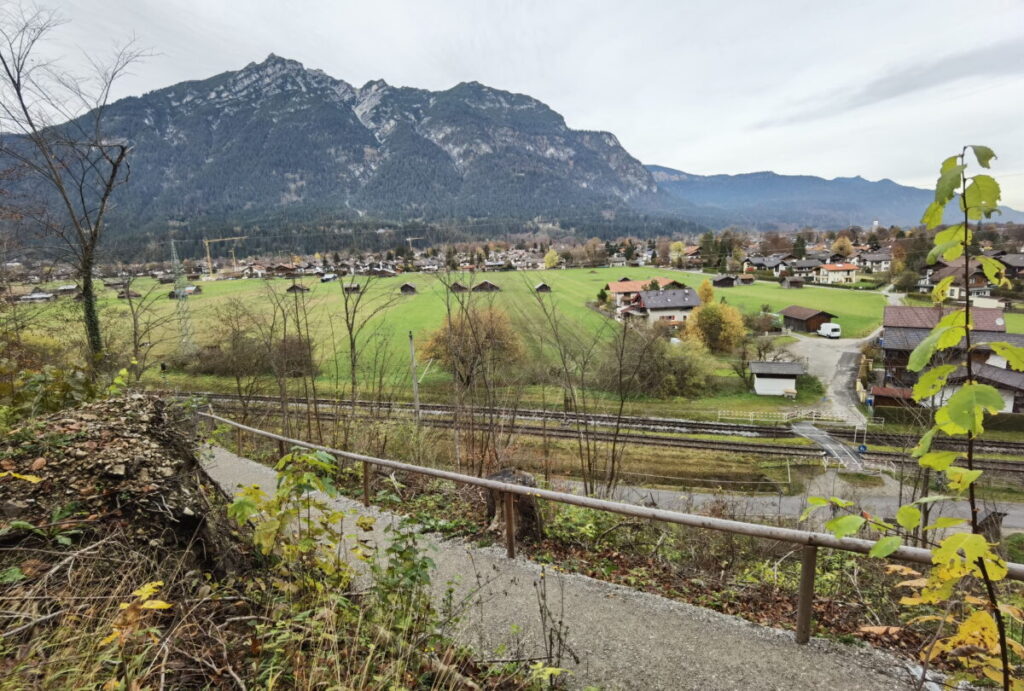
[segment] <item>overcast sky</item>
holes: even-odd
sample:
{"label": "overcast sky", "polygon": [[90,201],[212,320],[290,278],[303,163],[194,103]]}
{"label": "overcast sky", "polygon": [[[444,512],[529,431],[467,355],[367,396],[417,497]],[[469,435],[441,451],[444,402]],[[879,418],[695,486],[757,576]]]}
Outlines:
{"label": "overcast sky", "polygon": [[153,54],[116,87],[119,97],[240,68],[273,52],[357,85],[379,77],[394,85],[442,89],[470,80],[537,97],[565,116],[570,127],[612,131],[638,159],[701,174],[773,170],[780,173],[885,178],[925,187],[933,186],[939,162],[965,143],[985,143],[996,150],[995,174],[1003,183],[1005,203],[1024,210],[1024,3],[1017,0],[815,2],[744,0],[695,2],[514,0],[63,0],[57,5],[68,21],[59,31],[60,50],[69,61],[81,61],[82,51],[96,53],[131,35]]}

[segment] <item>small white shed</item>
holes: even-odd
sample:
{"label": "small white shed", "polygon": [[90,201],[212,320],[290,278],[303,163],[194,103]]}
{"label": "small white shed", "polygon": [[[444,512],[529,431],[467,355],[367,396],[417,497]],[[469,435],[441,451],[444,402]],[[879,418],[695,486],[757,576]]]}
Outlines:
{"label": "small white shed", "polygon": [[796,378],[804,373],[804,368],[802,364],[797,362],[758,362],[750,362],[750,370],[753,376],[755,393],[759,395],[784,396],[796,396]]}

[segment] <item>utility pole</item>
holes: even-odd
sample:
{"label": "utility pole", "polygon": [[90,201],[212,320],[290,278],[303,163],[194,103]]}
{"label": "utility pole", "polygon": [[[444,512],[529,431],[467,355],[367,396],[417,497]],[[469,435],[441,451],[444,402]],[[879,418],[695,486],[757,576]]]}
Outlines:
{"label": "utility pole", "polygon": [[421,421],[421,415],[419,399],[418,384],[415,351],[412,331],[408,331],[409,338],[411,373],[412,386],[413,392],[415,416],[418,425]]}
{"label": "utility pole", "polygon": [[176,251],[175,241],[171,238],[170,242],[174,277],[174,295],[176,299],[176,309],[179,326],[181,350],[183,355],[189,356],[195,352],[195,345],[192,334],[186,287],[187,283],[185,273]]}

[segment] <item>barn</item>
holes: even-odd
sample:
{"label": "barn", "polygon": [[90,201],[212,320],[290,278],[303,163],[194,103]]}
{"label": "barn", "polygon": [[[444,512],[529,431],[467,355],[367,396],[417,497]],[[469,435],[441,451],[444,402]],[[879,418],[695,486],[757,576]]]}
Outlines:
{"label": "barn", "polygon": [[802,278],[794,276],[784,277],[781,283],[781,286],[786,289],[795,289],[802,288],[806,281]]}
{"label": "barn", "polygon": [[724,288],[730,288],[735,286],[738,278],[734,275],[724,274],[718,274],[711,279],[713,287]]}
{"label": "barn", "polygon": [[477,284],[472,287],[472,292],[500,292],[500,287],[488,280],[484,280]]}
{"label": "barn", "polygon": [[451,292],[460,293],[465,292],[468,290],[466,286],[461,283],[457,281],[449,284],[449,289]]}
{"label": "barn", "polygon": [[416,285],[406,282],[401,285],[399,289],[403,295],[413,295],[417,293]]}
{"label": "barn", "polygon": [[753,376],[755,393],[759,395],[783,396],[796,397],[796,379],[805,372],[802,364],[797,362],[758,362],[749,362],[750,370]]}
{"label": "barn", "polygon": [[793,331],[813,333],[817,331],[820,325],[829,322],[838,315],[825,311],[801,306],[791,305],[781,311],[784,321],[784,327]]}
{"label": "barn", "polygon": [[534,291],[538,293],[551,293],[551,287],[546,283],[541,282],[534,287]]}

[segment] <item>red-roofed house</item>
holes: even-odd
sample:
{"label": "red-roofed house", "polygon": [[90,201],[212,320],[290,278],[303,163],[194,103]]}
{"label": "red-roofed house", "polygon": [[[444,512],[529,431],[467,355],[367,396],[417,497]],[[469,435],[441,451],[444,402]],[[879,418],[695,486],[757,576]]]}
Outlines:
{"label": "red-roofed house", "polygon": [[615,281],[608,283],[608,293],[614,297],[616,306],[621,306],[630,303],[639,292],[647,290],[651,283],[656,281],[659,290],[676,289],[686,288],[683,284],[672,279],[660,277],[643,280],[635,280]]}
{"label": "red-roofed house", "polygon": [[847,284],[853,284],[856,280],[857,265],[849,263],[838,263],[834,264],[825,264],[818,268],[818,282],[826,285]]}

